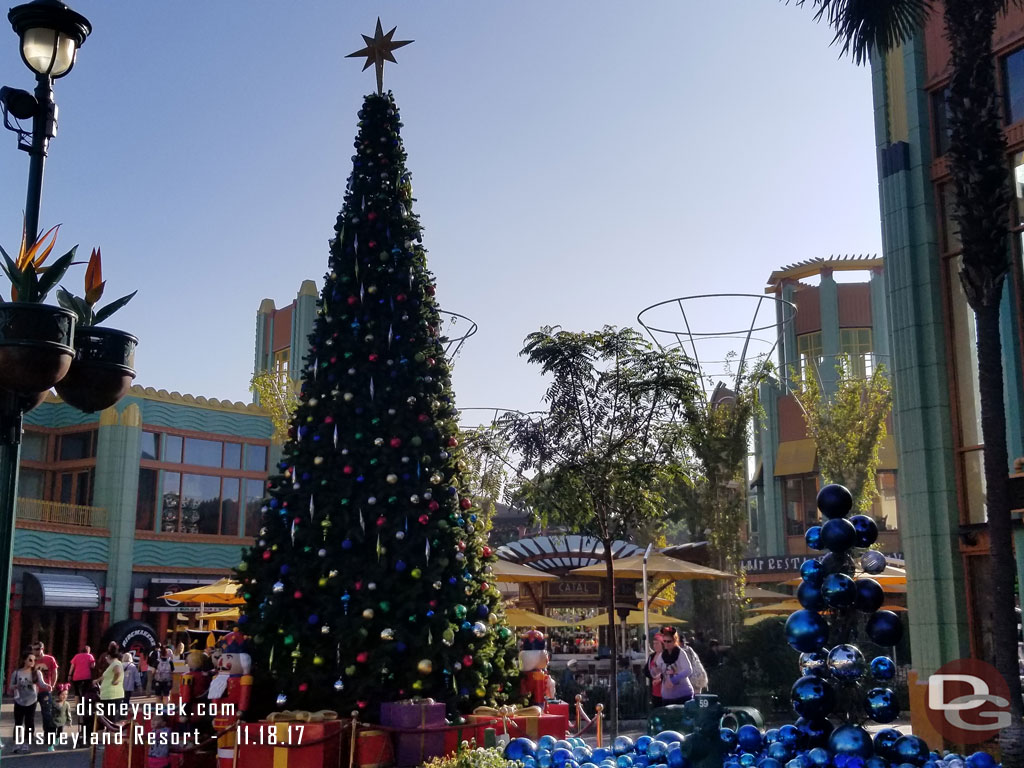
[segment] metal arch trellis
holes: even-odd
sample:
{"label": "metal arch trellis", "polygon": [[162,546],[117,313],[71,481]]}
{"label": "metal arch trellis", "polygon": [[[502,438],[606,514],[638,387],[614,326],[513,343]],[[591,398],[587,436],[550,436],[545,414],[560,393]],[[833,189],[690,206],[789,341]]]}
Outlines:
{"label": "metal arch trellis", "polygon": [[[698,343],[731,339],[742,340],[742,345],[733,382],[733,389],[737,389],[746,368],[752,341],[769,347],[763,355],[767,359],[774,353],[786,328],[794,319],[797,309],[794,303],[775,296],[760,294],[732,293],[720,293],[678,297],[655,303],[638,312],[637,319],[658,347],[664,350],[674,348],[682,350],[693,359],[704,396],[708,396],[706,381],[712,377],[706,366],[711,364],[730,365],[729,356],[722,360],[703,360],[698,348]],[[693,319],[693,305],[701,301],[713,301],[727,299],[756,299],[748,326],[735,329],[708,331],[697,325]],[[683,327],[661,327],[670,325],[660,320],[657,316],[665,314],[664,308],[677,306]],[[766,302],[770,302],[776,308],[772,322],[759,325],[759,317]],[[768,331],[775,331],[775,338],[762,338],[758,335]],[[674,343],[664,343],[664,335],[674,339]],[[687,312],[688,301],[691,311]]]}
{"label": "metal arch trellis", "polygon": [[[444,310],[437,310],[448,333],[441,333],[441,339],[445,347],[445,352],[450,363],[458,356],[466,340],[476,334],[478,330],[478,326],[476,322],[461,314]],[[451,331],[461,320],[468,324],[467,330],[460,335],[452,335]]]}

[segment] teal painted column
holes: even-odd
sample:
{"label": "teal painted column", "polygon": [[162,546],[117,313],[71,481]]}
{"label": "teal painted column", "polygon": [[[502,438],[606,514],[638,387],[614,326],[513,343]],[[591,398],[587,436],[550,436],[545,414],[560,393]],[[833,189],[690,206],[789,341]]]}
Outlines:
{"label": "teal painted column", "polygon": [[110,599],[112,622],[130,618],[132,596],[132,570],[140,452],[141,446],[141,413],[138,406],[132,402],[119,415],[113,407],[101,412],[99,424],[95,484],[93,497],[94,505],[106,509],[110,534],[110,556],[107,574],[107,595]]}
{"label": "teal painted column", "polygon": [[769,555],[780,555],[785,553],[785,538],[786,522],[782,502],[780,482],[774,475],[774,464],[778,442],[778,409],[777,402],[780,392],[778,385],[770,382],[760,384],[759,395],[763,412],[763,419],[761,431],[763,492],[763,512],[759,508],[759,520],[763,532],[760,537],[762,554]]}
{"label": "teal painted column", "polygon": [[1013,296],[1012,279],[1006,279],[1004,286],[1000,309],[1000,332],[1002,343],[1004,382],[1004,395],[1007,423],[1007,443],[1009,458],[1008,471],[1013,471],[1013,463],[1016,458],[1024,456],[1024,402],[1021,397],[1024,392],[1024,376],[1022,376],[1022,361],[1018,359],[1019,339],[1017,324],[1015,320],[1016,303]]}
{"label": "teal painted column", "polygon": [[312,332],[317,311],[318,295],[315,283],[311,280],[304,280],[301,285],[295,303],[293,312],[291,334],[291,362],[289,368],[290,378],[297,382],[301,379],[304,361],[309,351],[309,336]]}
{"label": "teal painted column", "polygon": [[819,372],[823,393],[827,397],[834,395],[837,389],[838,375],[835,367],[839,363],[840,345],[838,295],[838,289],[831,269],[822,269],[820,275],[819,295],[822,350],[823,362]]}
{"label": "teal painted column", "polygon": [[872,334],[873,352],[876,362],[884,365],[887,369],[891,369],[890,325],[886,297],[886,281],[884,271],[880,269],[872,269],[869,285],[872,315]]}
{"label": "teal painted column", "polygon": [[273,316],[276,309],[272,299],[263,299],[256,316],[256,332],[254,366],[254,375],[270,368],[270,352],[273,333]]}
{"label": "teal painted column", "polygon": [[920,85],[926,81],[923,43],[919,35],[905,46],[903,59],[907,86],[906,100],[910,142],[890,149],[884,64],[876,58],[872,63],[876,141],[881,159],[879,170],[887,308],[891,331],[891,369],[894,385],[894,418],[899,438],[901,539],[908,567],[908,612],[914,665],[920,675],[930,674],[944,663],[967,655],[967,620],[962,562],[958,546],[959,515],[953,460],[952,415],[949,402],[940,264],[930,171],[928,94]]}
{"label": "teal painted column", "polygon": [[[795,314],[794,320],[786,324],[782,330],[782,334],[784,342],[781,354],[785,356],[781,359],[780,381],[787,381],[791,370],[796,370],[799,361],[798,359],[795,324]],[[787,279],[782,282],[781,299],[795,304],[795,286],[793,281]],[[785,319],[784,307],[779,322]]]}

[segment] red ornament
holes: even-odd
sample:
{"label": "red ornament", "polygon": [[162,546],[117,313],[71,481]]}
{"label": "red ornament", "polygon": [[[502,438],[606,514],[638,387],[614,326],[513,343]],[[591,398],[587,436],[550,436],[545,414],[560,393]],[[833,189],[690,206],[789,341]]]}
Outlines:
{"label": "red ornament", "polygon": [[427,358],[427,362],[426,360],[428,366],[433,366],[437,363],[436,362],[434,358]]}
{"label": "red ornament", "polygon": [[296,590],[293,595],[294,599],[298,600],[302,598],[303,594],[300,590]]}
{"label": "red ornament", "polygon": [[352,474],[354,470],[352,466],[348,465],[345,465],[342,470],[344,474],[348,475]]}
{"label": "red ornament", "polygon": [[375,240],[370,240],[368,243],[368,247],[372,249],[376,248],[377,244]]}
{"label": "red ornament", "polygon": [[433,296],[435,293],[435,286],[431,285],[427,285],[425,290],[427,294]]}
{"label": "red ornament", "polygon": [[460,501],[460,507],[464,510],[468,510],[472,505],[471,499],[463,497]]}
{"label": "red ornament", "polygon": [[492,549],[488,546],[484,545],[481,550],[483,557],[490,557],[492,554]]}
{"label": "red ornament", "polygon": [[428,524],[429,520],[429,516],[427,514],[423,514],[419,516],[418,520],[420,524],[424,525]]}
{"label": "red ornament", "polygon": [[325,417],[324,422],[328,424],[333,423],[333,418],[332,416],[329,416]]}
{"label": "red ornament", "polygon": [[434,608],[438,607],[437,606],[437,599],[433,599],[429,601],[429,607]]}
{"label": "red ornament", "polygon": [[392,448],[399,448],[402,444],[402,440],[397,437],[392,437],[389,442]]}
{"label": "red ornament", "polygon": [[468,654],[462,658],[462,663],[464,667],[471,667],[473,664],[473,656]]}
{"label": "red ornament", "polygon": [[358,303],[360,301],[359,300],[358,296],[352,295],[350,295],[347,299],[347,303],[350,305],[354,305]]}
{"label": "red ornament", "polygon": [[428,509],[432,511],[435,511],[439,509],[439,505],[438,502],[432,500],[428,505]]}
{"label": "red ornament", "polygon": [[376,353],[373,353],[369,354],[368,359],[371,362],[376,362],[378,359],[378,354]]}
{"label": "red ornament", "polygon": [[482,582],[481,585],[481,590],[482,592],[486,592],[489,586],[486,582]]}
{"label": "red ornament", "polygon": [[361,580],[358,580],[354,583],[354,587],[357,591],[362,589],[362,582]]}
{"label": "red ornament", "polygon": [[306,683],[301,683],[298,688],[299,692],[304,692],[308,690],[308,684]]}
{"label": "red ornament", "polygon": [[381,516],[377,518],[376,524],[378,527],[382,527],[385,523],[387,519],[383,516]]}
{"label": "red ornament", "polygon": [[464,552],[466,548],[466,544],[464,540],[460,540],[457,544],[457,548],[459,552]]}
{"label": "red ornament", "polygon": [[367,705],[368,702],[363,700],[359,700],[358,702],[357,700],[357,707],[361,709],[365,709]]}
{"label": "red ornament", "polygon": [[296,517],[294,518],[293,519],[293,524],[297,525],[301,523],[301,518],[297,517]]}
{"label": "red ornament", "polygon": [[418,421],[421,423],[425,423],[429,421],[429,416],[426,414],[420,414],[418,417]]}
{"label": "red ornament", "polygon": [[375,211],[370,211],[367,215],[367,217],[368,221],[372,221],[376,219],[377,215]]}
{"label": "red ornament", "polygon": [[365,663],[368,659],[368,653],[364,651],[357,654],[356,658],[357,662],[361,663]]}
{"label": "red ornament", "polygon": [[449,447],[455,447],[459,445],[458,440],[454,437],[452,437],[448,439],[447,444]]}
{"label": "red ornament", "polygon": [[271,557],[271,551],[267,550],[263,552],[262,556],[264,560],[269,560]]}
{"label": "red ornament", "polygon": [[407,296],[403,293],[400,293],[395,296],[395,300],[398,302],[402,302],[406,301]]}

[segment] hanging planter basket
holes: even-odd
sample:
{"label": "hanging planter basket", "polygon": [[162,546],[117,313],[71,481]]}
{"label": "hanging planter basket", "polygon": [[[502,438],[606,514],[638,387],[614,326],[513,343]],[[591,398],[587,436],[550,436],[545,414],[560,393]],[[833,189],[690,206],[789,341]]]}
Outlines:
{"label": "hanging planter basket", "polygon": [[67,374],[55,387],[58,394],[68,404],[82,411],[90,413],[102,410],[114,404],[127,393],[135,376],[134,359],[138,339],[129,333],[113,329],[91,326],[81,326],[75,332],[75,355]]}
{"label": "hanging planter basket", "polygon": [[38,303],[13,302],[0,304],[0,388],[34,400],[51,388],[68,373],[74,354],[72,344],[76,315],[67,309]]}

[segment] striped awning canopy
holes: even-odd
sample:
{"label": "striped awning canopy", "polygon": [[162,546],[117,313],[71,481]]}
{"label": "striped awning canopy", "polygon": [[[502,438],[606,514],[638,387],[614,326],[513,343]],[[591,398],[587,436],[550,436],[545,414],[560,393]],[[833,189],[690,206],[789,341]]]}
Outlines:
{"label": "striped awning canopy", "polygon": [[27,607],[41,607],[94,609],[100,606],[99,587],[88,577],[76,574],[37,572],[26,572],[24,576],[24,584],[23,605]]}
{"label": "striped awning canopy", "polygon": [[[563,575],[570,570],[602,562],[604,558],[604,545],[592,536],[568,535],[544,535],[517,540],[500,546],[496,551],[498,558],[557,575]],[[639,546],[623,541],[615,541],[612,545],[612,554],[616,559],[638,554],[642,555],[644,550]]]}

